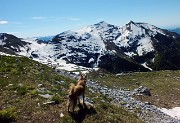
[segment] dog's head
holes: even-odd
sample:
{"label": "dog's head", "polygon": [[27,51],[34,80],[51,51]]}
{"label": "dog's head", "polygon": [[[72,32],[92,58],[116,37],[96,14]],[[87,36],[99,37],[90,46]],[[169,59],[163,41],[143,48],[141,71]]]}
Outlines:
{"label": "dog's head", "polygon": [[79,80],[82,80],[86,82],[87,80],[87,75],[84,73],[80,73],[80,77]]}

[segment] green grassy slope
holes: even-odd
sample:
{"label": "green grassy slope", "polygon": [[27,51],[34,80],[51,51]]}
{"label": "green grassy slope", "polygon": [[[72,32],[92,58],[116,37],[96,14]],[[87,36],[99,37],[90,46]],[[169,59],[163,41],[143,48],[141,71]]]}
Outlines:
{"label": "green grassy slope", "polygon": [[[66,110],[66,106],[68,90],[70,82],[75,84],[76,80],[72,80],[59,75],[52,69],[44,65],[37,62],[24,57],[20,57],[0,56],[0,102],[0,122],[10,122],[12,121],[20,123],[31,122],[46,123],[44,122],[59,123],[77,122],[92,123],[112,122],[125,123],[141,123],[142,121],[135,115],[127,111],[121,107],[116,107],[118,106],[111,105],[109,99],[99,94],[92,94],[87,88],[86,95],[87,97],[91,98],[94,103],[94,107],[89,109],[83,110],[84,109],[79,110],[77,107],[75,114],[68,114]],[[48,94],[52,96],[52,98],[47,99],[40,96],[41,93],[43,95]],[[48,101],[55,101],[55,104],[42,104]],[[61,112],[65,116],[61,117]]]}

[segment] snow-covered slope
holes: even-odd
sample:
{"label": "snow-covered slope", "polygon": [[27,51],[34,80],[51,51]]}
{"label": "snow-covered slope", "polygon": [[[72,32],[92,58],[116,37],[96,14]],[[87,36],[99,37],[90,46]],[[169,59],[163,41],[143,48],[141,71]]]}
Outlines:
{"label": "snow-covered slope", "polygon": [[[35,60],[48,64],[58,64],[66,61],[66,62],[87,67],[101,67],[114,72],[129,71],[145,71],[155,69],[180,69],[180,64],[176,61],[178,61],[180,57],[178,54],[180,54],[179,46],[180,36],[178,35],[146,23],[136,23],[132,21],[122,27],[112,25],[103,21],[96,24],[87,26],[76,31],[66,31],[61,33],[57,35],[49,42],[42,42],[35,39],[25,39],[21,40],[27,44],[18,48],[19,50],[16,54],[22,55],[33,58]],[[0,44],[8,43],[1,40]],[[170,56],[171,52],[176,52]]]}

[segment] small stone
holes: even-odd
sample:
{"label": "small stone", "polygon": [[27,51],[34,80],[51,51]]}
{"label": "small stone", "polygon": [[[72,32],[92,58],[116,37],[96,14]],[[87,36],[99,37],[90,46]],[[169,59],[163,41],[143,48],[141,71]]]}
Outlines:
{"label": "small stone", "polygon": [[44,85],[42,84],[38,84],[38,87],[42,87]]}
{"label": "small stone", "polygon": [[23,84],[21,83],[19,83],[18,86],[23,87]]}
{"label": "small stone", "polygon": [[55,104],[55,101],[51,101],[43,103],[44,105],[51,104]]}
{"label": "small stone", "polygon": [[65,116],[64,115],[62,112],[60,115],[61,118]]}
{"label": "small stone", "polygon": [[52,97],[52,95],[46,94],[40,94],[38,95],[44,98],[48,99]]}
{"label": "small stone", "polygon": [[13,84],[9,84],[8,86],[13,86]]}

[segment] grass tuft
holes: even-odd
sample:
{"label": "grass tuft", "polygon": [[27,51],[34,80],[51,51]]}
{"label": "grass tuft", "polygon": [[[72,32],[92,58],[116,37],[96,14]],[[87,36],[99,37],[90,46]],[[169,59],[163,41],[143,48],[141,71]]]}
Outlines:
{"label": "grass tuft", "polygon": [[16,111],[15,108],[10,108],[6,109],[0,110],[0,121],[1,123],[5,123],[14,122],[16,120],[17,116],[16,112],[14,111]]}
{"label": "grass tuft", "polygon": [[63,102],[64,101],[59,95],[55,94],[54,96],[53,94],[51,101],[54,101],[56,103],[54,104],[59,104]]}

